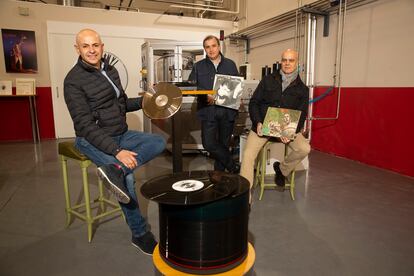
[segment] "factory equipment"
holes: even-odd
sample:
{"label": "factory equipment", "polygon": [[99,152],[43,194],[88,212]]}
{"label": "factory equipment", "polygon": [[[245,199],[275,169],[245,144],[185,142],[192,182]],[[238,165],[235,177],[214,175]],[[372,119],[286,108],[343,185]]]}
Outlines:
{"label": "factory equipment", "polygon": [[[151,87],[161,82],[168,82],[177,86],[182,90],[197,90],[196,85],[188,81],[188,79],[194,64],[198,61],[204,58],[204,51],[201,43],[194,42],[162,41],[148,41],[142,45],[141,53],[142,57],[142,70],[141,68],[142,79],[141,88],[146,91]],[[181,107],[181,121],[179,125],[182,139],[181,141],[183,150],[203,150],[201,135],[201,126],[196,114],[197,104],[197,96],[183,95]],[[258,80],[250,80],[248,79],[243,81],[242,103],[239,110],[239,115],[236,121],[233,136],[238,137],[251,127],[248,111],[248,106],[250,98],[259,82]],[[172,121],[169,119],[150,119],[144,116],[144,131],[154,133],[161,134],[167,141],[167,149],[171,149],[172,145]],[[245,73],[250,75],[250,65],[247,65]]]}
{"label": "factory equipment", "polygon": [[[204,51],[201,42],[158,41],[148,41],[142,45],[141,49],[142,61],[142,82],[141,87],[146,91],[158,83],[162,82],[166,82],[174,84],[182,90],[196,90],[196,86],[188,81],[194,63],[204,58]],[[180,127],[182,139],[182,150],[199,150],[203,149],[201,139],[201,127],[196,115],[196,109],[197,101],[195,96],[187,95],[183,95],[181,109],[182,117]],[[154,133],[161,134],[167,141],[167,149],[171,148],[172,121],[168,119],[164,119],[152,120],[148,118],[144,118],[144,131]]]}

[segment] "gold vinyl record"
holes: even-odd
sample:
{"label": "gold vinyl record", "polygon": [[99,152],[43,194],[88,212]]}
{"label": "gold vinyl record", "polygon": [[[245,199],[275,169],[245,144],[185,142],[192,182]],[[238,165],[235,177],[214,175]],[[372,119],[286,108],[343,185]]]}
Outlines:
{"label": "gold vinyl record", "polygon": [[172,84],[163,82],[156,85],[144,94],[143,101],[143,110],[146,116],[152,119],[164,119],[168,118],[172,116],[178,111],[181,106],[182,102],[182,94],[180,89],[176,86]]}

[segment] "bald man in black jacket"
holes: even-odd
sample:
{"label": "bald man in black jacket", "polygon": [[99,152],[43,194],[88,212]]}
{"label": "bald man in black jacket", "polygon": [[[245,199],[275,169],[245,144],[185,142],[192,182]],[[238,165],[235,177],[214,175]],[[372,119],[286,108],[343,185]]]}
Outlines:
{"label": "bald man in black jacket", "polygon": [[309,88],[303,83],[298,74],[298,52],[288,49],[282,53],[281,66],[281,70],[265,77],[261,80],[252,97],[249,104],[249,112],[252,123],[252,128],[248,137],[243,155],[240,175],[249,180],[251,187],[253,184],[253,177],[254,163],[257,155],[270,137],[263,136],[262,131],[262,126],[268,107],[277,107],[297,110],[301,111],[301,116],[296,131],[295,139],[292,141],[285,137],[280,137],[280,141],[292,149],[283,161],[279,162],[275,162],[274,167],[276,175],[276,185],[283,187],[285,184],[285,179],[291,172],[310,152],[310,146],[308,141],[303,135],[303,129],[308,110],[309,100]]}
{"label": "bald man in black jacket", "polygon": [[108,63],[108,59],[103,59],[102,55],[104,46],[98,33],[89,29],[84,29],[77,34],[75,48],[79,56],[78,61],[67,75],[64,81],[64,95],[67,106],[73,121],[76,134],[75,146],[98,166],[98,173],[108,188],[112,191],[119,201],[127,222],[132,232],[132,244],[148,255],[152,253],[156,245],[155,240],[140,212],[135,191],[135,183],[134,170],[154,158],[164,150],[165,142],[162,136],[129,130],[126,121],[126,113],[140,109],[142,102],[141,98],[128,98],[122,87],[117,70]]}

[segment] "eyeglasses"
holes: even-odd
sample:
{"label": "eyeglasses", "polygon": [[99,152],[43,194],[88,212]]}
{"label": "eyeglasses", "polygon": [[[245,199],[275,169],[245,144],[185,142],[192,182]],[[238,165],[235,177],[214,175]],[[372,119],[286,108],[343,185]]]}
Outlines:
{"label": "eyeglasses", "polygon": [[292,63],[296,61],[295,59],[288,59],[282,58],[281,61],[283,63],[288,63],[286,62]]}

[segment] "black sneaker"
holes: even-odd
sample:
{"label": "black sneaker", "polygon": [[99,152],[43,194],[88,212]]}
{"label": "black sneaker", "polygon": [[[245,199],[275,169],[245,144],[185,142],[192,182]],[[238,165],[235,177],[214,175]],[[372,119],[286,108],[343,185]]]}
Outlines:
{"label": "black sneaker", "polygon": [[137,248],[145,254],[148,255],[152,255],[155,248],[157,244],[156,240],[154,238],[153,234],[149,231],[142,236],[140,237],[132,237],[132,245]]}
{"label": "black sneaker", "polygon": [[124,182],[124,175],[122,169],[113,164],[104,165],[98,168],[98,173],[99,177],[103,180],[105,185],[115,196],[119,202],[126,204],[130,202],[130,198],[126,189]]}
{"label": "black sneaker", "polygon": [[274,161],[273,167],[276,175],[275,176],[275,181],[278,186],[283,187],[285,186],[285,177],[282,173],[280,169],[280,162],[276,161],[275,163]]}

